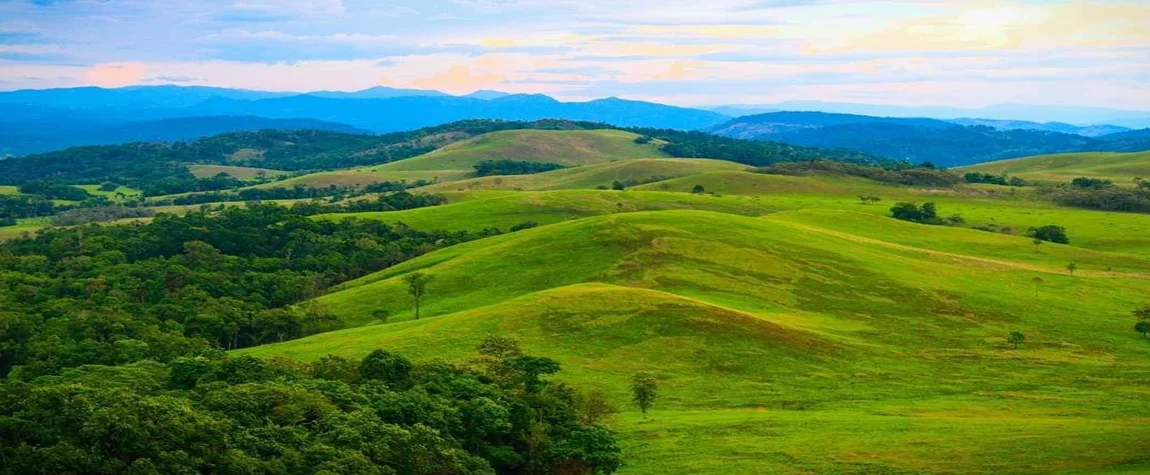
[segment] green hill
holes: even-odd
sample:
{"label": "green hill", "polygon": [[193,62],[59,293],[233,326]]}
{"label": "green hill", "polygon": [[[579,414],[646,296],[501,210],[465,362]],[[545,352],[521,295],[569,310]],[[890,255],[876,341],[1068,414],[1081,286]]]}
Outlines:
{"label": "green hill", "polygon": [[1048,155],[1029,157],[985,163],[963,168],[960,170],[996,174],[1006,174],[1012,176],[1017,176],[1030,181],[1066,183],[1077,177],[1087,177],[1109,179],[1120,185],[1130,185],[1135,177],[1150,177],[1150,151],[1131,153],[1105,153],[1101,152]]}
{"label": "green hill", "polygon": [[[602,388],[626,411],[612,424],[625,435],[626,473],[941,473],[1086,471],[1127,464],[1145,468],[1145,445],[1150,429],[1143,417],[1150,346],[1131,330],[1130,312],[1150,290],[1150,259],[1051,244],[1037,254],[1028,239],[970,230],[911,224],[861,213],[813,209],[755,218],[701,211],[636,212],[580,219],[453,246],[350,283],[317,300],[350,324],[369,323],[387,310],[391,324],[360,327],[252,349],[245,353],[311,359],[331,352],[355,357],[380,346],[424,359],[464,357],[485,334],[516,336],[531,351],[563,362],[563,378],[583,387]],[[645,417],[629,411],[627,380],[636,370],[655,372],[663,389],[657,412]],[[403,276],[416,270],[433,276],[421,321],[413,321]],[[1028,341],[1017,351],[1003,341],[1010,331],[1024,331]],[[1068,259],[1096,263],[1071,276],[1063,269]],[[1123,264],[1122,272],[1105,272],[1106,264]]]}
{"label": "green hill", "polygon": [[378,170],[397,171],[442,170],[471,170],[476,163],[485,160],[507,160],[555,163],[566,166],[588,165],[626,159],[661,157],[667,156],[660,152],[656,143],[638,144],[634,142],[639,135],[618,130],[512,130],[495,132],[452,144],[424,155],[379,166]]}
{"label": "green hill", "polygon": [[610,187],[616,182],[636,184],[710,172],[746,170],[748,166],[726,161],[702,159],[655,159],[647,158],[626,160],[575,167],[528,175],[494,176],[475,178],[449,183],[442,183],[421,188],[419,191],[435,192],[457,190],[483,190],[487,189],[522,190],[590,189],[600,187]]}

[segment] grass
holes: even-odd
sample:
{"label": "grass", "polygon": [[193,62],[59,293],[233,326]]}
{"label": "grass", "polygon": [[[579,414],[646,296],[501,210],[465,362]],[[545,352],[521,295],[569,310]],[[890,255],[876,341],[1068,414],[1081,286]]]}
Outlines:
{"label": "grass", "polygon": [[0,185],[0,195],[16,195],[20,194],[17,186]]}
{"label": "grass", "polygon": [[1109,153],[1099,152],[1060,154],[1029,157],[985,163],[962,168],[960,171],[970,171],[1017,176],[1028,181],[1066,183],[1077,177],[1087,177],[1109,179],[1120,185],[1131,186],[1135,177],[1150,177],[1150,151],[1130,153]]}
{"label": "grass", "polygon": [[39,218],[28,218],[18,219],[16,225],[0,227],[0,240],[12,239],[22,237],[26,234],[35,234],[35,232],[49,225],[50,218],[41,217]]}
{"label": "grass", "polygon": [[518,224],[532,222],[542,225],[591,216],[639,211],[678,209],[700,209],[755,216],[764,214],[770,210],[756,200],[743,197],[721,197],[675,193],[643,191],[583,190],[560,190],[539,192],[515,192],[481,191],[450,195],[454,202],[441,206],[390,212],[373,212],[320,215],[316,219],[340,220],[347,219],[372,219],[392,223],[401,223],[416,229],[431,230],[435,229],[476,232],[488,228],[496,228],[505,231]]}
{"label": "grass", "polygon": [[421,188],[419,191],[435,192],[457,190],[541,190],[610,188],[615,181],[656,181],[709,172],[746,170],[745,165],[725,161],[704,159],[636,159],[612,162],[576,167],[529,175],[501,176],[491,176],[438,184]]}
{"label": "grass", "polygon": [[269,177],[275,177],[281,175],[287,175],[291,172],[264,168],[236,166],[214,165],[192,165],[188,168],[192,174],[198,178],[210,178],[222,173],[229,175],[236,179],[249,180],[264,176]]}
{"label": "grass", "polygon": [[[243,351],[260,356],[281,355],[307,360],[330,353],[359,357],[380,346],[420,359],[469,357],[480,338],[495,333],[516,336],[530,352],[555,358],[565,365],[561,378],[581,388],[601,389],[624,411],[610,424],[624,435],[625,474],[686,473],[1045,473],[1148,469],[1150,344],[1135,333],[1129,311],[1150,296],[1150,258],[1054,245],[1035,251],[1027,239],[979,231],[903,223],[864,212],[821,209],[752,216],[690,210],[634,212],[577,219],[446,248],[347,284],[318,301],[357,327]],[[662,393],[654,413],[643,417],[627,402],[627,378],[639,370],[657,375]],[[422,319],[415,322],[401,277],[417,270],[433,276]],[[1121,273],[1088,268],[1070,276],[1062,267],[1071,258],[1121,265]],[[1011,331],[1024,331],[1028,342],[1011,351],[1004,338]],[[390,323],[370,325],[382,309]]]}
{"label": "grass", "polygon": [[118,186],[114,191],[105,191],[101,189],[101,185],[74,185],[85,190],[90,194],[94,196],[103,196],[113,201],[122,201],[139,197],[142,194],[140,190],[124,186]]}
{"label": "grass", "polygon": [[251,188],[291,188],[299,185],[315,188],[323,188],[334,185],[339,186],[358,186],[382,182],[414,182],[422,180],[431,182],[460,180],[470,174],[465,171],[449,171],[443,170],[421,171],[382,171],[377,167],[366,167],[362,168],[313,173],[278,181],[254,186]]}
{"label": "grass", "polygon": [[617,130],[573,130],[563,131],[541,130],[513,130],[490,133],[452,144],[424,155],[379,166],[379,170],[394,171],[456,170],[472,171],[474,165],[483,160],[512,160],[554,163],[567,166],[581,166],[627,159],[665,157],[656,144],[637,144],[633,141],[639,135]]}

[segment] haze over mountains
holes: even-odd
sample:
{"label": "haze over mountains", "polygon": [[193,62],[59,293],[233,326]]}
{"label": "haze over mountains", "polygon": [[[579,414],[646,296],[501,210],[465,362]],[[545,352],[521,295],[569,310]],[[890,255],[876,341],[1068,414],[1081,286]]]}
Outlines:
{"label": "haze over mountains", "polygon": [[[206,87],[158,86],[134,86],[114,89],[91,87],[0,92],[0,156],[16,156],[63,149],[71,146],[109,144],[139,141],[175,141],[192,139],[225,132],[273,128],[289,130],[310,129],[355,133],[383,133],[408,130],[467,119],[535,120],[549,118],[599,122],[625,127],[642,127],[708,131],[739,138],[780,141],[798,145],[855,150],[895,159],[951,166],[1037,154],[1078,151],[1133,151],[1148,148],[1144,135],[1115,135],[1137,126],[1148,113],[1107,109],[994,107],[976,111],[950,108],[913,108],[810,102],[781,103],[774,106],[803,111],[860,110],[887,116],[921,114],[912,118],[807,112],[761,113],[757,106],[728,106],[707,110],[608,97],[584,102],[563,102],[541,94],[514,94],[485,90],[459,96],[431,90],[378,87],[353,92],[329,91],[294,93]],[[1114,124],[1048,122],[997,119],[1036,117],[1042,109],[1051,112],[1045,118],[1114,118]],[[930,113],[937,117],[966,116],[947,120],[919,118]],[[969,118],[973,111],[987,118]]]}

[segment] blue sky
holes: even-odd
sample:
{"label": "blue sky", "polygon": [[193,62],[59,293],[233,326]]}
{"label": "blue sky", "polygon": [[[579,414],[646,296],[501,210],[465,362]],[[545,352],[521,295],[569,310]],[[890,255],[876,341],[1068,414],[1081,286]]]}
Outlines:
{"label": "blue sky", "polygon": [[303,0],[0,0],[0,89],[163,84],[202,85],[283,91],[356,90],[381,85],[466,93],[479,89],[548,94],[568,101],[614,96],[686,105],[748,104],[798,100],[972,107],[1008,103],[1150,109],[1150,1],[907,0],[869,1],[845,0],[630,0],[435,0],[417,1]]}

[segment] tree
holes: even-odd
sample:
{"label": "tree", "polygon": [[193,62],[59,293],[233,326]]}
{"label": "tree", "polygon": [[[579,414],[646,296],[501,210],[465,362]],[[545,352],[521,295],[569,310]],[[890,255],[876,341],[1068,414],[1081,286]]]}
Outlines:
{"label": "tree", "polygon": [[925,224],[937,224],[939,221],[937,215],[937,208],[934,202],[928,202],[921,205],[907,202],[901,202],[895,204],[890,210],[894,218],[901,220],[915,222]]}
{"label": "tree", "polygon": [[410,377],[413,366],[409,360],[399,355],[394,355],[382,349],[371,352],[361,361],[358,372],[360,377],[370,380],[377,380],[386,383],[390,389],[406,389],[410,383]]}
{"label": "tree", "polygon": [[1065,228],[1061,226],[1051,224],[1035,228],[1033,227],[1028,229],[1027,236],[1036,240],[1052,242],[1062,244],[1069,244],[1070,241]]}
{"label": "tree", "polygon": [[433,279],[433,277],[419,272],[415,272],[407,275],[404,279],[408,285],[408,293],[415,299],[415,319],[418,320],[420,316],[421,301],[426,292],[427,286]]}
{"label": "tree", "polygon": [[1137,309],[1132,312],[1133,315],[1140,320],[1150,320],[1150,305],[1144,305],[1138,309]]}
{"label": "tree", "polygon": [[696,194],[701,194],[705,192],[705,188],[700,184],[697,184],[692,187],[691,193]]}
{"label": "tree", "polygon": [[1136,323],[1134,328],[1136,332],[1142,333],[1144,338],[1150,333],[1150,321],[1140,321]]}
{"label": "tree", "polygon": [[1073,275],[1075,271],[1076,271],[1078,267],[1075,263],[1071,262],[1071,263],[1067,264],[1066,268],[1071,275]]}
{"label": "tree", "polygon": [[1023,343],[1026,338],[1024,334],[1020,332],[1014,331],[1009,334],[1007,341],[1008,343],[1012,344],[1014,349],[1017,349],[1019,344]]}
{"label": "tree", "polygon": [[649,373],[636,373],[632,378],[632,391],[633,401],[640,407],[641,412],[645,414],[657,398],[657,382],[654,376]]}
{"label": "tree", "polygon": [[1034,296],[1036,300],[1038,296],[1038,289],[1041,284],[1045,282],[1044,281],[1041,277],[1037,276],[1033,278],[1032,277],[1032,282],[1034,285]]}

